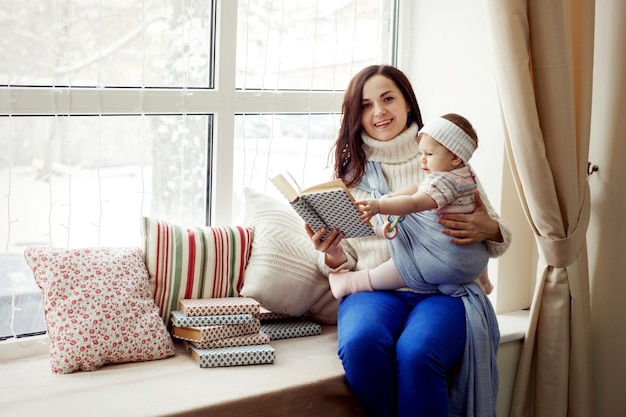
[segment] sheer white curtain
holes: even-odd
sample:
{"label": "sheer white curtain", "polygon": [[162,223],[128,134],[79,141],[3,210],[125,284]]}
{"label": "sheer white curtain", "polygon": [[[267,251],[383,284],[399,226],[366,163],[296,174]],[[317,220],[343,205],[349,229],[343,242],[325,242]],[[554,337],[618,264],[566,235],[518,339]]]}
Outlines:
{"label": "sheer white curtain", "polygon": [[45,331],[40,294],[22,255],[27,246],[83,247],[88,246],[137,246],[140,242],[139,223],[141,215],[165,217],[181,222],[205,222],[209,114],[191,114],[176,100],[164,101],[158,113],[150,110],[158,95],[157,88],[173,97],[187,93],[190,87],[207,87],[211,65],[211,2],[191,2],[148,0],[142,2],[65,0],[18,3],[5,2],[0,15],[0,115],[0,154],[0,233],[2,244],[0,255],[0,339]]}
{"label": "sheer white curtain", "polygon": [[[389,23],[395,0],[304,0],[225,0],[221,1],[157,0],[130,1],[48,0],[21,3],[0,0],[0,339],[45,329],[39,294],[22,254],[25,246],[50,245],[65,247],[102,246],[132,246],[140,244],[140,216],[147,215],[182,224],[200,225],[234,220],[233,196],[245,186],[271,192],[266,180],[271,170],[290,168],[306,184],[328,179],[327,156],[337,131],[342,95],[350,77],[365,65],[390,61],[394,26]],[[22,327],[32,319],[36,325]]]}

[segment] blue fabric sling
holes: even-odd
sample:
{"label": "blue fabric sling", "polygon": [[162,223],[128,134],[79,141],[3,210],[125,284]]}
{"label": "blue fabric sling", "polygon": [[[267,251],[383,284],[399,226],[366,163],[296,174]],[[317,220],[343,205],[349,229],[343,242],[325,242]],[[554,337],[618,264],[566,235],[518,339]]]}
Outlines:
{"label": "blue fabric sling", "polygon": [[[466,313],[467,335],[464,352],[458,376],[450,392],[450,416],[480,417],[496,415],[496,403],[498,387],[498,377],[496,357],[500,336],[496,315],[490,302],[482,289],[474,281],[485,267],[487,254],[483,243],[478,243],[474,248],[469,248],[472,252],[465,262],[450,267],[445,274],[441,274],[442,266],[436,262],[452,265],[458,263],[458,259],[451,260],[445,257],[458,256],[458,250],[451,250],[448,236],[440,232],[441,227],[437,222],[438,214],[430,212],[408,214],[398,226],[398,236],[389,242],[390,253],[399,271],[412,288],[421,292],[440,292],[450,296],[462,298]],[[365,176],[357,187],[371,194],[374,199],[390,192],[379,163],[370,161],[366,166]],[[420,265],[413,253],[416,244],[431,248],[432,260]],[[428,242],[423,242],[424,236],[428,238]],[[436,271],[437,276],[431,275]]]}

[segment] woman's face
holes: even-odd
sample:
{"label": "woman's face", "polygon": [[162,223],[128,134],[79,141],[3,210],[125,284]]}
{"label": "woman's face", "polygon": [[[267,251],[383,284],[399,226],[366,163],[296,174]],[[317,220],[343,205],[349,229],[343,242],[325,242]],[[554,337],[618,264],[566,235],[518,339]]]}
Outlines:
{"label": "woman's face", "polygon": [[393,81],[383,75],[377,74],[368,79],[363,86],[362,99],[362,107],[361,122],[366,133],[373,138],[380,141],[387,141],[393,139],[407,128],[407,117],[410,108],[401,92]]}

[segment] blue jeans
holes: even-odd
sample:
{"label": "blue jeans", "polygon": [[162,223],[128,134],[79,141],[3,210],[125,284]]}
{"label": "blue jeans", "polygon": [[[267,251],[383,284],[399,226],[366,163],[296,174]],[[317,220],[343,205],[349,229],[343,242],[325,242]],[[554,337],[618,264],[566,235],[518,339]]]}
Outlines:
{"label": "blue jeans", "polygon": [[338,318],[338,350],[350,387],[363,406],[368,416],[385,417],[448,416],[448,397],[447,374],[462,358],[466,337],[465,310],[461,299],[439,294],[417,294],[409,292],[388,291],[359,292],[345,297],[339,305]]}

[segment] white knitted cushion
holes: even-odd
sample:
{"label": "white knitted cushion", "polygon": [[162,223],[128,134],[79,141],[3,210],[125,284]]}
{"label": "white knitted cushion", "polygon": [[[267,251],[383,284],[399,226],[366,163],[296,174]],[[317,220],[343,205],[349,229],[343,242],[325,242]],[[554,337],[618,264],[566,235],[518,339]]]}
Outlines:
{"label": "white knitted cushion", "polygon": [[320,271],[317,265],[318,254],[305,231],[303,221],[287,203],[246,187],[244,193],[245,199],[244,224],[254,228],[254,237],[248,265],[246,269],[241,294],[258,300],[263,307],[273,312],[297,316],[307,313],[329,290],[328,280]]}

